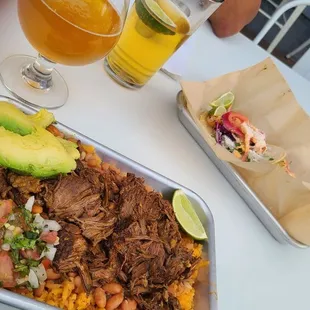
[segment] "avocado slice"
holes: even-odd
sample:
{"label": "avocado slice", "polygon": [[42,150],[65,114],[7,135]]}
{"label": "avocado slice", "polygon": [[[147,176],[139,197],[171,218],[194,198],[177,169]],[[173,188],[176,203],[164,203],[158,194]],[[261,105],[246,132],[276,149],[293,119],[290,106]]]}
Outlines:
{"label": "avocado slice", "polygon": [[78,150],[77,149],[78,145],[72,141],[66,140],[60,137],[56,137],[63,146],[71,157],[76,160],[80,157],[80,154]]}
{"label": "avocado slice", "polygon": [[53,114],[44,109],[42,109],[38,112],[32,115],[27,115],[25,114],[12,104],[4,101],[0,101],[0,126],[2,126],[6,129],[15,133],[22,135],[22,136],[30,134],[34,131],[35,125],[40,127],[45,128],[56,121]]}
{"label": "avocado slice", "polygon": [[[50,177],[62,173],[68,173],[76,168],[76,162],[73,157],[73,152],[69,153],[60,141],[49,132],[43,128],[34,126],[32,133],[24,136],[8,130],[3,127],[0,127],[0,165],[24,174],[29,174],[35,177],[42,178]],[[74,154],[74,157],[78,156]]]}
{"label": "avocado slice", "polygon": [[13,105],[3,101],[0,101],[0,126],[2,126],[6,129],[22,136],[24,136],[32,133],[34,129],[34,125],[32,121],[21,111]]}
{"label": "avocado slice", "polygon": [[40,127],[45,128],[52,124],[52,123],[56,122],[54,115],[50,112],[45,109],[41,109],[36,113],[32,115],[25,115],[26,117],[32,121],[35,126],[39,126]]}

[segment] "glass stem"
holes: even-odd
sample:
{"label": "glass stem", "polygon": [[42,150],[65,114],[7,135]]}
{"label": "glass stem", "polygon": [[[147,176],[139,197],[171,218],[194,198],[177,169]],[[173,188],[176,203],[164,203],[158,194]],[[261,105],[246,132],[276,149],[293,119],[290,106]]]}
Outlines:
{"label": "glass stem", "polygon": [[38,54],[38,56],[34,62],[25,66],[22,70],[22,76],[25,82],[34,88],[42,90],[47,91],[53,86],[52,75],[53,70],[56,64],[56,63],[53,62],[49,60],[40,54]]}

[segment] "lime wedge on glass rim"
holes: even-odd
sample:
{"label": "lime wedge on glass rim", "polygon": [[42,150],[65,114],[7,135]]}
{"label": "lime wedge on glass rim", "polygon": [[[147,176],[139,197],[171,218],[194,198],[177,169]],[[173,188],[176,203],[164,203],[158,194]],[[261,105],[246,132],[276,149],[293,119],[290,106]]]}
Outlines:
{"label": "lime wedge on glass rim", "polygon": [[210,106],[214,108],[220,107],[221,106],[225,108],[227,110],[231,107],[234,101],[235,97],[233,93],[231,92],[227,92],[218,98],[214,101],[210,103]]}
{"label": "lime wedge on glass rim", "polygon": [[176,26],[174,23],[154,0],[136,0],[135,5],[136,10],[137,14],[143,23],[155,32],[167,35],[174,35],[175,33]]}
{"label": "lime wedge on glass rim", "polygon": [[190,31],[190,23],[185,14],[176,4],[169,0],[157,0],[157,2],[160,7],[165,13],[173,22],[176,26],[176,31],[177,33],[186,34]]}
{"label": "lime wedge on glass rim", "polygon": [[201,222],[190,201],[182,190],[176,190],[173,196],[172,205],[177,219],[179,223],[182,227],[193,239],[198,240],[207,240],[208,238],[203,226]]}
{"label": "lime wedge on glass rim", "polygon": [[185,14],[173,3],[169,0],[136,0],[135,5],[137,14],[142,22],[152,30],[157,33],[160,33],[166,35],[175,35],[176,32],[185,34],[189,32],[190,28],[190,24]]}

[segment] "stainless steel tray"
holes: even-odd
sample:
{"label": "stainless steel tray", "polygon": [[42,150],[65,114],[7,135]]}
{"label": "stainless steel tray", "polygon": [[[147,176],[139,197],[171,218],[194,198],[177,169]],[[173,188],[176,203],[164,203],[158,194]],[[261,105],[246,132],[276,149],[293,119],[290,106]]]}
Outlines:
{"label": "stainless steel tray", "polygon": [[205,152],[211,160],[243,199],[258,218],[276,240],[283,244],[289,244],[298,248],[307,248],[309,247],[297,241],[289,235],[267,208],[260,200],[234,168],[230,164],[220,160],[206,142],[200,133],[197,126],[191,117],[186,107],[186,102],[182,91],[180,91],[177,96],[178,116],[181,122],[195,140]]}
{"label": "stainless steel tray", "polygon": [[[204,257],[209,259],[210,263],[208,268],[201,270],[196,288],[195,310],[217,310],[217,298],[215,252],[215,233],[213,217],[210,210],[205,202],[196,194],[192,191],[157,173],[143,166],[108,148],[62,124],[58,123],[57,127],[66,134],[74,136],[84,143],[94,145],[99,156],[106,162],[115,164],[123,171],[130,172],[144,178],[147,184],[163,194],[163,196],[171,201],[173,193],[176,189],[182,189],[190,199],[205,228],[210,241],[204,243],[203,251]],[[47,310],[58,309],[40,302],[30,299],[4,289],[0,289],[0,302],[9,305],[22,309],[29,310]],[[27,114],[32,114],[36,112],[35,109],[25,106],[14,99],[0,95],[0,101],[7,101],[13,104]]]}

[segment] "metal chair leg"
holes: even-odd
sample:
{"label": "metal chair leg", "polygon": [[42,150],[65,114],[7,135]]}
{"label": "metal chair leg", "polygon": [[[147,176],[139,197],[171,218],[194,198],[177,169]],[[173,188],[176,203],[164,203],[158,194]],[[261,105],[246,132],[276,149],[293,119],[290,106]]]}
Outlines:
{"label": "metal chair leg", "polygon": [[272,52],[282,39],[294,23],[302,13],[306,7],[306,5],[301,5],[295,8],[295,9],[282,28],[274,39],[269,46],[267,50],[269,53],[273,53]]}
{"label": "metal chair leg", "polygon": [[287,3],[283,5],[280,6],[271,17],[269,21],[266,23],[258,34],[253,41],[256,44],[258,44],[268,32],[279,18],[287,11],[292,8],[295,8],[299,6],[303,6],[304,7],[310,5],[310,0],[292,0]]}
{"label": "metal chair leg", "polygon": [[286,58],[288,58],[288,59],[300,52],[304,49],[308,47],[310,44],[310,39],[307,40],[294,50],[288,54],[287,53]]}

